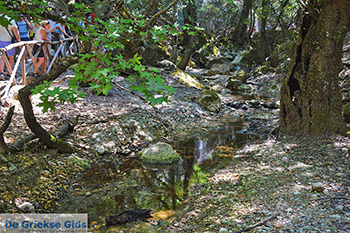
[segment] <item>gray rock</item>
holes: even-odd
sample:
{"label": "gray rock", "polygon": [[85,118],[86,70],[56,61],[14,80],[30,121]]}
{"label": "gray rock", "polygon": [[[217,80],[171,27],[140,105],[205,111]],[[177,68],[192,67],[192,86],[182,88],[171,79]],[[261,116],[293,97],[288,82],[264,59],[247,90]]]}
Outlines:
{"label": "gray rock", "polygon": [[232,76],[231,79],[230,77],[226,86],[226,88],[228,88],[230,90],[237,90],[240,85],[242,85],[242,81],[234,78]]}
{"label": "gray rock", "polygon": [[98,146],[97,151],[99,154],[103,154],[107,151],[102,147],[99,147]]}
{"label": "gray rock", "polygon": [[344,206],[342,205],[338,205],[334,208],[339,211],[343,211],[344,210]]}
{"label": "gray rock", "polygon": [[31,213],[35,211],[35,208],[32,203],[28,202],[25,202],[18,206],[18,207],[20,210],[26,213]]}
{"label": "gray rock", "polygon": [[237,89],[237,90],[242,91],[249,91],[253,89],[251,85],[245,84],[240,85]]}
{"label": "gray rock", "polygon": [[224,227],[220,228],[219,233],[224,233],[229,232],[227,228],[222,228]]}
{"label": "gray rock", "polygon": [[223,88],[223,87],[219,85],[215,85],[210,88],[210,89],[216,92],[221,92]]}
{"label": "gray rock", "polygon": [[139,153],[140,158],[144,161],[148,163],[159,164],[169,164],[180,159],[180,155],[172,148],[172,146],[166,143],[162,142],[158,142],[158,143],[152,145],[148,147]]}
{"label": "gray rock", "polygon": [[168,60],[163,60],[158,62],[157,61],[157,66],[166,69],[164,70],[172,71],[176,70],[177,67],[176,66],[174,63]]}
{"label": "gray rock", "polygon": [[324,185],[320,182],[315,182],[317,183],[313,183],[311,187],[312,191],[321,192],[323,192],[325,188],[324,189]]}
{"label": "gray rock", "polygon": [[211,65],[209,71],[208,70],[208,75],[225,74],[229,74],[230,72],[230,66],[228,64],[224,63],[215,63]]}

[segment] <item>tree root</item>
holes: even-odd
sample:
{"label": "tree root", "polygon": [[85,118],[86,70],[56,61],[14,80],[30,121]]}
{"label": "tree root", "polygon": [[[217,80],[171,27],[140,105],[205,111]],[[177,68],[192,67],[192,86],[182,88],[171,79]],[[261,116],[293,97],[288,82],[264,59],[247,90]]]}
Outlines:
{"label": "tree root", "polygon": [[11,122],[14,112],[14,110],[15,106],[11,106],[5,118],[5,120],[3,124],[0,129],[0,146],[3,150],[7,152],[11,152],[7,146],[4,140],[4,139],[3,135],[8,128]]}
{"label": "tree root", "polygon": [[[16,152],[20,151],[24,149],[26,144],[31,141],[37,138],[39,138],[33,133],[27,135],[23,138],[12,145],[7,145],[4,140],[3,134],[7,129],[11,121],[11,120],[13,113],[14,106],[12,107],[11,107],[6,117],[5,122],[1,127],[0,130],[0,146],[4,151],[8,153],[11,152]],[[73,120],[64,120],[62,123],[61,127],[54,132],[50,133],[52,141],[53,140],[60,141],[60,143],[64,143],[67,144],[62,140],[58,138],[63,137],[73,132],[75,126],[76,126],[78,119],[79,115]],[[2,160],[5,162],[8,162],[6,158],[0,158]]]}

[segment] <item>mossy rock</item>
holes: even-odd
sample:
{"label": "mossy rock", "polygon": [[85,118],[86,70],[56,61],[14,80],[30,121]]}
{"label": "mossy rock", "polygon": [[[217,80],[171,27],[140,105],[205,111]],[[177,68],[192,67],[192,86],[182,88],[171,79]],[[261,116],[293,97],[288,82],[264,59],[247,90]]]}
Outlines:
{"label": "mossy rock", "polygon": [[259,74],[265,74],[269,72],[273,72],[274,70],[273,68],[265,64],[260,66],[256,69],[256,73]]}
{"label": "mossy rock", "polygon": [[227,83],[226,88],[230,89],[228,90],[234,90],[232,91],[238,90],[238,88],[241,84],[242,86],[242,81],[234,78],[235,77],[230,77]]}
{"label": "mossy rock", "polygon": [[346,123],[350,123],[350,103],[348,103],[344,105],[343,108],[343,113],[344,119]]}
{"label": "mossy rock", "polygon": [[140,158],[145,162],[147,163],[156,164],[170,164],[180,159],[180,155],[172,148],[172,146],[166,143],[162,142],[158,142],[158,143],[152,145],[148,147],[139,153]]}
{"label": "mossy rock", "polygon": [[217,113],[220,111],[221,107],[221,100],[217,93],[215,91],[209,90],[204,90],[200,95],[197,100],[197,102],[207,110],[211,112]]}
{"label": "mossy rock", "polygon": [[238,91],[244,91],[242,92],[249,91],[250,91],[254,88],[250,85],[246,84],[243,84],[238,87]]}
{"label": "mossy rock", "polygon": [[204,89],[204,86],[194,77],[188,74],[181,70],[176,70],[176,71],[172,73],[172,77],[173,76],[179,79],[179,82],[190,87],[194,87],[198,89]]}
{"label": "mossy rock", "polygon": [[239,71],[233,76],[229,78],[233,80],[238,80],[242,82],[242,83],[246,83],[246,82],[249,77],[249,75],[245,72],[242,70]]}

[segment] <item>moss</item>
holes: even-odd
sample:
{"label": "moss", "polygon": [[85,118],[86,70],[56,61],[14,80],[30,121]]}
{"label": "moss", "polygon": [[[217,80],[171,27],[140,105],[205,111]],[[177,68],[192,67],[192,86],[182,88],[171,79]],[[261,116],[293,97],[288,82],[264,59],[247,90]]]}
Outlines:
{"label": "moss", "polygon": [[215,112],[216,113],[220,111],[221,107],[221,102],[220,98],[216,92],[211,90],[204,90],[200,95],[197,101],[197,102],[207,110],[211,112]]}
{"label": "moss", "polygon": [[172,77],[173,76],[179,79],[179,82],[190,87],[194,87],[200,89],[204,89],[204,86],[195,78],[181,70],[176,70],[176,71],[172,73]]}
{"label": "moss", "polygon": [[144,150],[140,153],[139,152],[139,157],[144,161],[148,163],[157,164],[169,164],[180,159],[180,155],[174,150],[173,150],[172,146],[166,143],[162,142],[158,142],[158,143],[152,145]]}
{"label": "moss", "polygon": [[268,66],[269,65],[264,64],[264,65],[259,66],[256,71],[258,74],[265,74],[269,72],[273,72],[274,71],[273,68]]}

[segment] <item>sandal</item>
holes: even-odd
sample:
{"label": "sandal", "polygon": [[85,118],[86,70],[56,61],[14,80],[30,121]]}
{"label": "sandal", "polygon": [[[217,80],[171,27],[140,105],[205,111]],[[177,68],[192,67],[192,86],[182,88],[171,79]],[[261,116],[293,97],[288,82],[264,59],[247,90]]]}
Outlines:
{"label": "sandal", "polygon": [[5,74],[4,73],[0,73],[0,81],[5,81]]}

